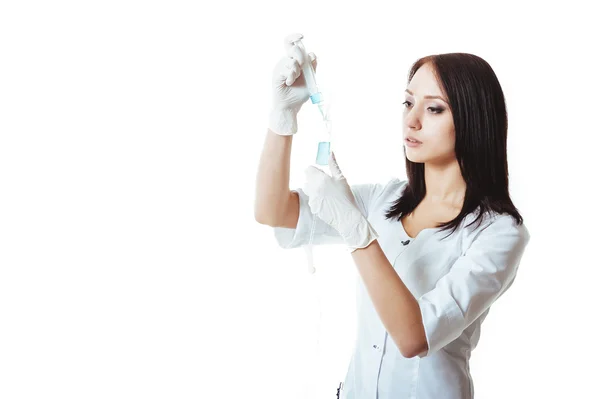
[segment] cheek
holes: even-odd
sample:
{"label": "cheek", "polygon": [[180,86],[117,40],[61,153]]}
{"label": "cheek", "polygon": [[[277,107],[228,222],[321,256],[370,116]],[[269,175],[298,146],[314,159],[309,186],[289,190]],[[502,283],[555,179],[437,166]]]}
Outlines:
{"label": "cheek", "polygon": [[439,129],[428,141],[436,145],[434,146],[444,150],[449,148],[453,150],[455,142],[455,136],[453,131],[443,130]]}
{"label": "cheek", "polygon": [[453,131],[452,131],[447,134],[447,144],[450,149],[454,150],[455,146],[455,135]]}
{"label": "cheek", "polygon": [[448,150],[454,150],[455,144],[455,135],[454,126],[451,118],[440,118],[437,124],[436,129],[438,133],[438,140],[442,147]]}
{"label": "cheek", "polygon": [[448,134],[444,136],[444,141],[443,152],[447,154],[454,154],[455,152],[455,141],[454,134]]}
{"label": "cheek", "polygon": [[427,144],[428,144],[423,153],[424,156],[434,158],[451,156],[455,154],[455,136],[453,130],[447,131],[438,130],[435,135],[432,135],[428,140]]}

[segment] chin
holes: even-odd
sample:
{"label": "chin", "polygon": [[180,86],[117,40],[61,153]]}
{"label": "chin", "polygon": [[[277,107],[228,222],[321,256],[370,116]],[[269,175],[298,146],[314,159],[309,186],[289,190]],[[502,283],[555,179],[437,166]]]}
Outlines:
{"label": "chin", "polygon": [[415,151],[411,148],[407,149],[405,146],[404,149],[405,157],[410,161],[414,163],[425,163],[427,159],[423,154],[418,154],[419,151]]}
{"label": "chin", "polygon": [[412,157],[407,157],[408,160],[414,163],[426,163],[426,160],[424,159]]}

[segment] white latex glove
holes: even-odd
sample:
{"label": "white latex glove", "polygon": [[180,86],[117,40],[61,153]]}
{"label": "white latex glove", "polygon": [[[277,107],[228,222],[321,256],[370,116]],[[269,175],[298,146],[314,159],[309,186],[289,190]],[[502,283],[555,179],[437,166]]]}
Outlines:
{"label": "white latex glove", "polygon": [[[310,96],[306,82],[302,73],[302,67],[303,63],[309,61],[304,59],[303,52],[293,42],[304,37],[300,34],[293,34],[287,36],[284,41],[284,45],[287,55],[279,61],[273,71],[272,81],[273,99],[272,109],[270,113],[269,124],[269,129],[280,135],[294,135],[297,131],[297,115],[303,104],[308,100]],[[315,53],[309,53],[308,55],[315,71],[317,63]]]}
{"label": "white latex glove", "polygon": [[338,166],[332,151],[328,162],[331,176],[313,166],[309,166],[305,171],[306,180],[302,190],[308,195],[311,212],[338,231],[351,252],[359,248],[365,248],[373,241],[378,238],[378,234],[360,211],[350,187]]}

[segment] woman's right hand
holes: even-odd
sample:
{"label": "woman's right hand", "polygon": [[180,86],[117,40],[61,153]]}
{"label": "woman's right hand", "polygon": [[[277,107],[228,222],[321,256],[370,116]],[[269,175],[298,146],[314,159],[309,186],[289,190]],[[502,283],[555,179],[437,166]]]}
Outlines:
{"label": "woman's right hand", "polygon": [[[273,71],[272,82],[273,102],[270,117],[269,129],[280,135],[294,135],[297,131],[297,115],[303,104],[308,100],[310,96],[306,82],[302,73],[302,65],[306,61],[302,51],[294,42],[302,38],[302,34],[292,34],[285,37],[284,44],[287,55],[278,62]],[[314,53],[308,54],[314,70],[316,71],[317,61]]]}

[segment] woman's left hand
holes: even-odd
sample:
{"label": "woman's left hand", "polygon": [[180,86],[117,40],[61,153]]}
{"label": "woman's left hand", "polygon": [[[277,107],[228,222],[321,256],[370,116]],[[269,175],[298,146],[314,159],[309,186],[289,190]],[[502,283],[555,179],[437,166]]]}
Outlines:
{"label": "woman's left hand", "polygon": [[346,243],[352,250],[368,246],[378,236],[360,210],[357,204],[351,189],[339,167],[332,152],[329,158],[329,168],[331,176],[313,166],[309,166],[305,171],[306,180],[302,190],[308,195],[311,212],[338,231]]}

